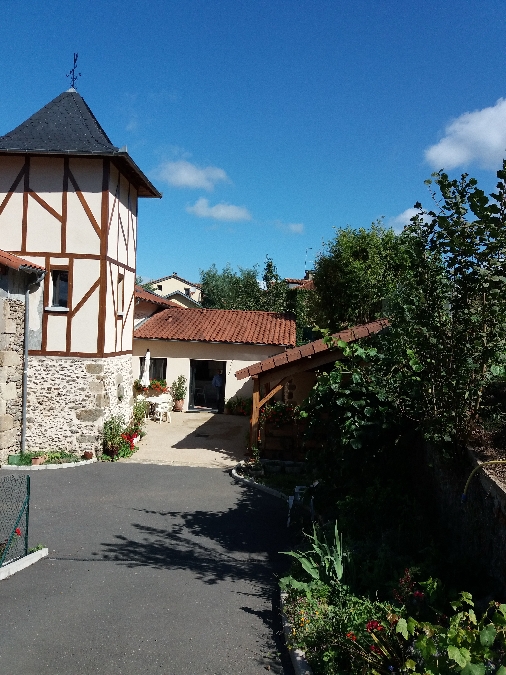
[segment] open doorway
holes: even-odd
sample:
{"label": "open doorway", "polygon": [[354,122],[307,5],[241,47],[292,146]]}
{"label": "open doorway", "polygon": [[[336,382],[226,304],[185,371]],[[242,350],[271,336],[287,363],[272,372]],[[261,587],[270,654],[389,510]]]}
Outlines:
{"label": "open doorway", "polygon": [[202,360],[190,360],[189,407],[190,410],[217,410],[218,406],[218,396],[217,389],[211,385],[213,378],[220,370],[222,371],[224,386],[226,377],[226,361]]}

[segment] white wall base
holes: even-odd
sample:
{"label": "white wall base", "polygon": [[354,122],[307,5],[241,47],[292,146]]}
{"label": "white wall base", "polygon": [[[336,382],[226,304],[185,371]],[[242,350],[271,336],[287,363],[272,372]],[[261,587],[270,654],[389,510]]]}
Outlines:
{"label": "white wall base", "polygon": [[0,567],[0,581],[7,578],[27,567],[33,564],[44,557],[48,556],[48,548],[43,548],[27,555],[17,560]]}

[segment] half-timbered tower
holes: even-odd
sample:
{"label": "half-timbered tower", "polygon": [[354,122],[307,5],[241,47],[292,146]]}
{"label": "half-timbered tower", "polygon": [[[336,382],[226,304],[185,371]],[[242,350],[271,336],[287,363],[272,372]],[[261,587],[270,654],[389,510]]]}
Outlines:
{"label": "half-timbered tower", "polygon": [[124,149],[114,146],[83,99],[73,88],[57,97],[15,129],[0,138],[0,247],[48,270],[44,282],[30,299],[34,321],[30,323],[30,342],[27,447],[96,448],[104,416],[120,413],[126,418],[130,415],[132,372],[131,366],[137,233],[137,204],[139,198],[161,196]]}

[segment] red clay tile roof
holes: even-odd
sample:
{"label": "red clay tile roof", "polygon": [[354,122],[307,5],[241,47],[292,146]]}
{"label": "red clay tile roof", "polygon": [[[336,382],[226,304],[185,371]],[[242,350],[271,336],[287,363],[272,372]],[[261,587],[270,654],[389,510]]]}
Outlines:
{"label": "red clay tile roof", "polygon": [[[267,359],[240,370],[234,374],[238,380],[250,377],[286,364],[293,362],[329,349],[329,346],[322,340],[318,340],[302,346],[291,349]],[[348,329],[335,334],[331,337],[346,342],[351,342],[370,335],[378,333],[390,325],[387,319],[379,319],[379,320]]]}
{"label": "red clay tile roof", "polygon": [[17,256],[13,254],[0,250],[0,264],[10,268],[16,270],[23,268],[22,271],[28,271],[26,272],[35,271],[45,271],[45,268]]}
{"label": "red clay tile roof", "polygon": [[214,342],[257,344],[267,344],[285,346],[293,346],[295,342],[295,321],[290,315],[258,311],[222,310],[214,309],[184,308],[178,307],[161,311],[150,318],[135,330],[134,336],[138,338]]}
{"label": "red clay tile roof", "polygon": [[299,288],[309,290],[314,290],[314,283],[312,279],[305,279],[285,278],[284,281],[288,284],[296,285],[295,288]]}
{"label": "red clay tile roof", "polygon": [[136,285],[135,288],[135,297],[141,300],[149,302],[165,307],[181,307],[163,297],[151,292],[146,290],[140,286]]}

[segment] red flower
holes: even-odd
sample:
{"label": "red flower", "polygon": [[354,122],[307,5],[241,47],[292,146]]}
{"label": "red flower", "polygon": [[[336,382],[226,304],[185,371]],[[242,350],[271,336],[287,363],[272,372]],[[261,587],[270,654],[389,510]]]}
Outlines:
{"label": "red flower", "polygon": [[356,641],[357,638],[353,632],[348,632],[346,636],[349,639],[353,641]]}
{"label": "red flower", "polygon": [[377,654],[381,654],[382,653],[380,648],[377,646],[373,644],[371,645],[370,646],[370,651]]}
{"label": "red flower", "polygon": [[383,630],[383,626],[377,621],[375,620],[371,620],[366,624],[366,628],[368,632],[379,631]]}
{"label": "red flower", "polygon": [[424,593],[420,591],[414,591],[413,595],[414,597],[415,598],[421,600],[424,598]]}
{"label": "red flower", "polygon": [[21,536],[22,532],[21,534],[21,530],[20,528],[16,528],[15,530],[15,534],[18,536]]}

